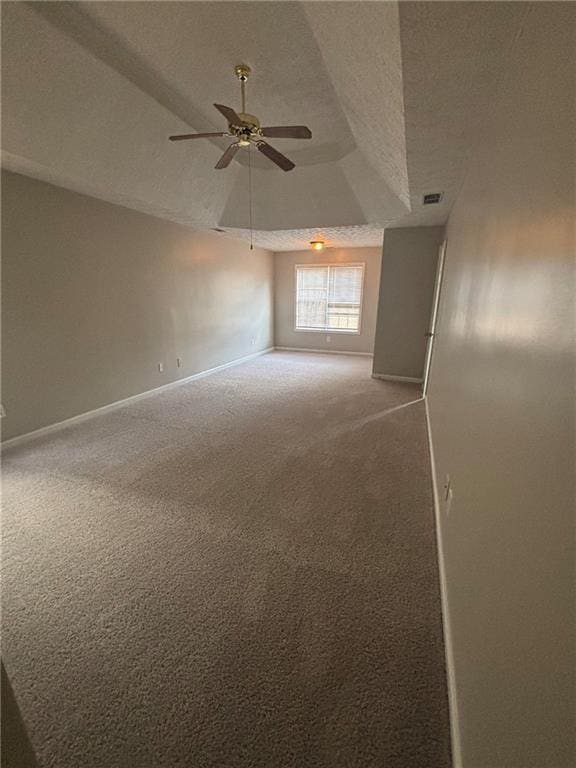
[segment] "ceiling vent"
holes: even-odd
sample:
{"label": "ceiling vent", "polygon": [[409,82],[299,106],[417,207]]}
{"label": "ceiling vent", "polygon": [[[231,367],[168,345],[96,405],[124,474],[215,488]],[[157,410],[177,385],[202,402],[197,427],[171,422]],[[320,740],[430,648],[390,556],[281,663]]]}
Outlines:
{"label": "ceiling vent", "polygon": [[443,193],[430,193],[423,196],[423,205],[429,205],[436,204],[440,203],[443,197]]}

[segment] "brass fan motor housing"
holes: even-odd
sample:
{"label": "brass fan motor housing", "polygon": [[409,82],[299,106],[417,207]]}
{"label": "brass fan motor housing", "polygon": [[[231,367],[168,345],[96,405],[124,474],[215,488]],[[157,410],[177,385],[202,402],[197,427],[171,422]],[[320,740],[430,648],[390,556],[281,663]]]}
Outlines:
{"label": "brass fan motor housing", "polygon": [[239,112],[238,115],[241,119],[244,125],[249,127],[253,130],[260,130],[260,123],[259,119],[255,116],[251,114],[243,112]]}
{"label": "brass fan motor housing", "polygon": [[259,119],[255,116],[244,112],[239,112],[238,114],[243,124],[238,126],[234,125],[229,126],[230,133],[238,137],[240,146],[248,146],[252,137],[260,137],[261,135]]}

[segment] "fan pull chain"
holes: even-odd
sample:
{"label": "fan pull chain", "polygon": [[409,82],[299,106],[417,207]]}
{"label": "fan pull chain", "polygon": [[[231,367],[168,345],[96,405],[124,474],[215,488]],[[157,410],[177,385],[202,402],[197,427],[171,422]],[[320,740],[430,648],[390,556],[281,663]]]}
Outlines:
{"label": "fan pull chain", "polygon": [[250,250],[253,250],[253,211],[252,188],[252,182],[251,159],[251,155],[252,147],[253,146],[249,145],[248,150],[248,166],[249,188],[249,215],[250,237]]}

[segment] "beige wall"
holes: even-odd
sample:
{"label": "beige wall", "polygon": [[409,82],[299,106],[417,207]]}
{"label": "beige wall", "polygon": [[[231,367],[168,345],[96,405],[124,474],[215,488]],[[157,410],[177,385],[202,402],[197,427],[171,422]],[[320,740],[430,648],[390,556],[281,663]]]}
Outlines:
{"label": "beige wall", "polygon": [[[320,253],[309,251],[279,252],[274,255],[275,277],[275,346],[335,351],[373,353],[381,259],[381,248],[350,248],[344,249],[330,248]],[[324,264],[326,263],[365,263],[361,332],[357,334],[332,332],[295,331],[295,307],[294,303],[295,281],[295,264]]]}
{"label": "beige wall", "polygon": [[426,347],[425,334],[429,329],[439,248],[444,236],[444,226],[389,229],[385,230],[374,353],[373,373],[416,379],[422,379]]}
{"label": "beige wall", "polygon": [[[273,255],[262,250],[249,251],[247,244],[215,233],[203,233],[11,173],[2,174],[2,246],[3,268],[2,293],[3,329],[2,400],[8,415],[3,421],[3,438],[10,438],[250,354],[273,345]],[[164,374],[158,371],[158,362],[164,362]],[[182,367],[178,369],[175,358],[182,357]]]}
{"label": "beige wall", "polygon": [[[527,7],[523,31],[517,36],[501,88],[494,101],[495,116],[484,127],[465,182],[449,220],[446,263],[436,346],[432,364],[429,404],[438,483],[441,490],[440,531],[444,557],[464,768],[570,768],[576,765],[574,718],[576,713],[574,491],[574,259],[575,255],[574,124],[574,4],[542,3]],[[441,487],[449,473],[454,492],[449,510]]]}

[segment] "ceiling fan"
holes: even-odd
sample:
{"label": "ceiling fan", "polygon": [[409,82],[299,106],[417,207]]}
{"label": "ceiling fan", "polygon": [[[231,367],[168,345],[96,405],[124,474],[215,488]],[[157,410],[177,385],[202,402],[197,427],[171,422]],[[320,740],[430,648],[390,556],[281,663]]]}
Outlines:
{"label": "ceiling fan", "polygon": [[169,141],[180,141],[192,139],[230,136],[236,139],[226,150],[216,165],[215,169],[222,169],[227,167],[241,147],[247,147],[256,146],[257,150],[267,157],[284,171],[289,171],[296,167],[294,163],[264,140],[266,138],[283,138],[306,139],[313,138],[310,129],[305,126],[284,126],[262,127],[258,118],[246,112],[246,83],[251,72],[251,68],[244,64],[235,66],[235,73],[241,85],[242,111],[237,113],[233,108],[218,104],[213,104],[228,122],[228,131],[221,132],[188,134],[170,136]]}

